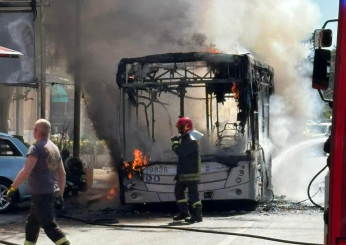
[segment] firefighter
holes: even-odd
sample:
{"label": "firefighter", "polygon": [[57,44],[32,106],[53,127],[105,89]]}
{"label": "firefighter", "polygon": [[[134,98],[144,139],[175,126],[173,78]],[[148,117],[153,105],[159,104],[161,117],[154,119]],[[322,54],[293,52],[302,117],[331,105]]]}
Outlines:
{"label": "firefighter", "polygon": [[82,161],[78,158],[70,156],[70,151],[64,148],[61,152],[61,156],[66,174],[66,184],[64,194],[65,197],[77,196],[79,191],[85,192],[87,189],[87,180],[85,171],[83,169],[83,165]]}
{"label": "firefighter", "polygon": [[[200,180],[200,170],[201,166],[198,143],[196,142],[204,135],[193,128],[193,124],[191,119],[187,117],[181,117],[178,121],[176,126],[180,134],[171,138],[172,142],[172,149],[178,156],[178,161],[175,190],[175,196],[177,201],[179,213],[178,215],[173,217],[173,221],[184,220],[189,223],[202,222],[202,205],[198,191],[198,184]],[[192,206],[192,218],[189,211],[188,199]],[[188,198],[186,200],[184,192],[188,188]]]}

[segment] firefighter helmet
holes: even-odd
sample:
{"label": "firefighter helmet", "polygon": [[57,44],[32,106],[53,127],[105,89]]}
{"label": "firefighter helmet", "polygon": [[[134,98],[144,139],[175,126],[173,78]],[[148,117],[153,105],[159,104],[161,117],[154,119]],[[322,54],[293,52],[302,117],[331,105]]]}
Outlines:
{"label": "firefighter helmet", "polygon": [[186,134],[190,131],[193,130],[193,124],[191,119],[187,117],[181,117],[178,121],[175,126],[177,127],[180,133]]}

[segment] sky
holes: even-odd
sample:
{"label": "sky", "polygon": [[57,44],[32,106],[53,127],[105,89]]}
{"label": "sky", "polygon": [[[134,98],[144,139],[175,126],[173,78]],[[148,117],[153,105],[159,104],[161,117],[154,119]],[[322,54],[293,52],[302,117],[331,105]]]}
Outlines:
{"label": "sky", "polygon": [[[319,23],[316,27],[316,29],[320,29],[323,25],[326,20],[332,19],[336,19],[338,18],[339,0],[311,0],[314,2],[319,6],[321,14],[321,18]],[[333,33],[333,45],[336,45],[337,31],[337,24],[335,23],[329,23],[326,28],[331,29],[332,29]]]}

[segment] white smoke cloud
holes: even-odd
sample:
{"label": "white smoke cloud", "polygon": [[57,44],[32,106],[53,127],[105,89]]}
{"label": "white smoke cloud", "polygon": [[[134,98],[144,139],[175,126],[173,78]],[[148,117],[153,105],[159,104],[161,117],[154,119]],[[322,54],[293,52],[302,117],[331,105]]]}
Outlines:
{"label": "white smoke cloud", "polygon": [[[208,41],[217,44],[218,48],[226,53],[251,53],[258,59],[265,62],[274,67],[275,73],[275,95],[271,100],[271,139],[274,152],[277,155],[284,151],[305,140],[303,136],[303,132],[307,120],[312,118],[323,110],[323,104],[316,91],[311,88],[311,79],[300,71],[305,68],[298,67],[298,63],[308,56],[308,50],[300,41],[308,39],[316,27],[320,16],[318,6],[309,0],[289,0],[285,1],[269,0],[256,1],[252,0],[215,0],[206,2],[199,10],[206,12],[200,18],[201,32],[206,34]],[[309,171],[298,171],[296,164],[291,168],[285,166],[292,165],[292,161],[307,164],[309,160],[301,162],[301,158],[308,157],[315,151],[320,155],[323,153],[310,146],[306,151],[302,151],[298,154],[292,155],[288,158],[273,163],[274,183],[274,188],[283,193],[287,192],[290,197],[301,197],[306,195],[305,185],[312,177]],[[295,176],[296,182],[305,184],[292,188],[291,181],[282,181],[290,178],[287,176]],[[301,166],[305,170],[314,166]],[[270,142],[265,147],[271,146]]]}
{"label": "white smoke cloud", "polygon": [[309,37],[315,28],[320,16],[320,12],[316,4],[308,0],[291,0],[287,1],[265,0],[261,1],[243,0],[228,1],[224,0],[207,1],[200,10],[204,9],[207,13],[201,17],[202,28],[201,32],[206,34],[209,42],[216,43],[219,49],[227,53],[239,53],[250,52],[258,59],[265,62],[274,67],[275,73],[275,91],[276,97],[272,101],[273,108],[272,113],[274,131],[274,143],[278,146],[283,147],[282,142],[287,143],[286,139],[297,133],[297,124],[303,124],[305,120],[312,117],[317,112],[316,108],[322,108],[317,92],[311,88],[311,79],[301,74],[297,67],[299,62],[307,57],[308,51],[301,42]]}

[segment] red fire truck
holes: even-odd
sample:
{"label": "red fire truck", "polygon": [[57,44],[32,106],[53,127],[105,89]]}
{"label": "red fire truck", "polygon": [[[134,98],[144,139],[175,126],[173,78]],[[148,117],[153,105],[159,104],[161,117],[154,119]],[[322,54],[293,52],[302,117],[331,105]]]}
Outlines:
{"label": "red fire truck", "polygon": [[9,58],[18,58],[23,55],[23,54],[17,51],[12,50],[4,47],[0,46],[0,57]]}
{"label": "red fire truck", "polygon": [[[346,54],[346,0],[340,0],[339,11],[339,19],[331,21],[338,21],[338,33],[335,66],[334,90],[333,101],[330,101],[330,104],[333,108],[332,132],[330,140],[330,155],[328,162],[329,172],[327,176],[327,181],[329,177],[329,195],[326,199],[324,220],[326,225],[325,234],[325,245],[346,245],[346,156],[345,152],[346,142]],[[321,48],[331,46],[332,34],[330,30],[324,29],[325,25],[322,29],[315,32],[315,53],[313,83],[313,88],[318,89],[322,99],[324,99],[321,90],[327,90],[329,83],[328,70],[330,66],[330,62],[331,54],[330,50]]]}

